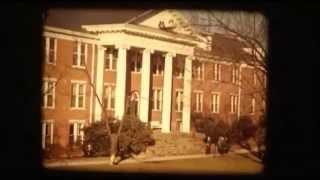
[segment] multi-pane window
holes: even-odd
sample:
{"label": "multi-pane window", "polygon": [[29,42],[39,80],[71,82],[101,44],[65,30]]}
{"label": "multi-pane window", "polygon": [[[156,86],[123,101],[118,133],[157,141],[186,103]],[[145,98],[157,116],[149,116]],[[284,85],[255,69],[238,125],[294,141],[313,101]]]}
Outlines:
{"label": "multi-pane window", "polygon": [[84,138],[84,134],[83,130],[84,126],[84,121],[82,120],[70,120],[69,125],[69,144],[72,145],[79,145],[83,143]]}
{"label": "multi-pane window", "polygon": [[162,89],[160,89],[156,88],[152,90],[151,100],[152,110],[155,111],[161,111],[162,101]]}
{"label": "multi-pane window", "polygon": [[85,107],[85,95],[86,89],[85,82],[77,82],[75,81],[71,83],[71,108],[80,109],[84,109]]}
{"label": "multi-pane window", "polygon": [[106,109],[111,110],[113,110],[115,106],[115,86],[113,85],[105,85],[104,98],[104,104],[106,108]]}
{"label": "multi-pane window", "polygon": [[196,112],[202,112],[203,110],[203,92],[196,92],[194,93],[195,95],[195,100],[196,104],[195,109]]}
{"label": "multi-pane window", "polygon": [[184,61],[180,59],[179,58],[175,64],[174,62],[174,71],[173,73],[176,78],[182,79],[184,76]]}
{"label": "multi-pane window", "polygon": [[86,63],[87,59],[87,44],[80,42],[74,42],[73,51],[73,57],[72,66],[75,67],[81,68],[85,68]]}
{"label": "multi-pane window", "polygon": [[42,148],[44,149],[48,147],[48,146],[53,144],[54,126],[54,124],[52,120],[46,120],[48,121],[43,121],[42,124]]}
{"label": "multi-pane window", "polygon": [[220,81],[221,79],[221,65],[216,63],[214,64],[213,65],[213,80],[216,81]]}
{"label": "multi-pane window", "polygon": [[175,108],[177,112],[182,112],[183,108],[183,91],[181,90],[176,90],[176,104]]}
{"label": "multi-pane window", "polygon": [[118,56],[118,50],[114,49],[109,49],[105,51],[105,69],[108,70],[115,71],[116,69],[117,62]]}
{"label": "multi-pane window", "polygon": [[55,89],[56,81],[55,79],[51,79],[47,78],[49,79],[44,79],[42,86],[43,86],[42,89],[42,107],[47,108],[54,108],[55,106]]}
{"label": "multi-pane window", "polygon": [[252,113],[252,115],[255,111],[255,98],[252,98],[251,101],[250,109],[250,113]]}
{"label": "multi-pane window", "polygon": [[219,113],[219,105],[220,101],[219,103],[220,100],[219,93],[212,93],[211,96],[211,112],[214,113]]}
{"label": "multi-pane window", "polygon": [[45,59],[48,64],[54,64],[56,63],[56,59],[57,43],[57,39],[54,38],[44,37],[44,43],[43,41],[45,48],[44,47],[45,54],[44,52],[45,56]]}
{"label": "multi-pane window", "polygon": [[235,66],[233,66],[232,69],[232,83],[237,84],[238,84],[239,80],[239,68]]}
{"label": "multi-pane window", "polygon": [[137,52],[132,52],[131,55],[131,62],[130,60],[131,64],[130,66],[131,68],[131,72],[139,72],[141,71],[142,57],[141,53]]}
{"label": "multi-pane window", "polygon": [[163,75],[164,67],[164,61],[162,60],[160,55],[154,55],[156,56],[152,56],[154,57],[154,61],[152,63],[152,71],[153,75]]}
{"label": "multi-pane window", "polygon": [[238,109],[238,96],[234,95],[230,95],[231,105],[231,113],[236,113]]}
{"label": "multi-pane window", "polygon": [[193,78],[194,78],[198,80],[203,80],[204,78],[204,63],[200,63],[196,65],[194,65],[192,69],[193,73],[192,72]]}

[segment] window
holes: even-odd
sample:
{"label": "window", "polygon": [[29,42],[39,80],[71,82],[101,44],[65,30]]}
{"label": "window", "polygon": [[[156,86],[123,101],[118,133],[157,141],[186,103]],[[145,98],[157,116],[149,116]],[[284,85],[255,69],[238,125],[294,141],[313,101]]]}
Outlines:
{"label": "window", "polygon": [[44,39],[44,43],[45,49],[44,47],[45,54],[44,52],[45,56],[45,59],[48,64],[54,64],[56,63],[56,59],[57,43],[57,39],[53,38],[45,37]]}
{"label": "window", "polygon": [[162,101],[162,89],[158,89],[156,88],[152,90],[151,100],[152,110],[155,111],[161,111]]}
{"label": "window", "polygon": [[49,145],[53,144],[54,126],[54,124],[52,120],[47,120],[42,122],[42,149],[44,149],[48,147]]}
{"label": "window", "polygon": [[200,63],[198,64],[193,66],[193,71],[192,75],[193,73],[193,78],[197,79],[198,80],[203,80],[204,78],[204,63]]}
{"label": "window", "polygon": [[86,63],[87,59],[87,44],[80,42],[76,42],[74,43],[73,52],[73,57],[72,66],[78,68],[85,68]]}
{"label": "window", "polygon": [[216,63],[214,64],[213,65],[213,80],[216,81],[220,81],[221,79],[221,65]]}
{"label": "window", "polygon": [[72,92],[71,99],[71,108],[78,109],[84,109],[85,107],[85,87],[85,82],[75,82],[75,81],[71,83],[71,94]]}
{"label": "window", "polygon": [[137,52],[132,52],[131,55],[131,72],[140,72],[141,70],[141,63],[142,57],[141,53]]}
{"label": "window", "polygon": [[181,90],[176,90],[176,104],[175,108],[177,112],[182,112],[183,108],[183,91]]}
{"label": "window", "polygon": [[231,113],[236,113],[238,108],[238,96],[234,95],[232,95],[230,96],[231,100]]}
{"label": "window", "polygon": [[55,89],[56,81],[55,79],[51,79],[48,78],[44,79],[42,90],[42,107],[47,108],[51,108],[52,110],[55,106]]}
{"label": "window", "polygon": [[84,138],[84,134],[83,130],[84,126],[84,120],[70,120],[69,125],[69,144],[72,145],[78,145],[83,143]]}
{"label": "window", "polygon": [[232,68],[232,83],[237,84],[238,84],[239,80],[239,68],[234,66]]}
{"label": "window", "polygon": [[160,55],[156,55],[153,57],[155,57],[154,61],[152,63],[152,71],[153,75],[163,75],[164,65],[164,64],[163,60],[162,60]]}
{"label": "window", "polygon": [[107,85],[105,86],[104,97],[104,103],[105,107],[109,110],[113,110],[115,106],[115,86],[113,85]]}
{"label": "window", "polygon": [[254,114],[255,110],[255,98],[252,98],[251,100],[250,113]]}
{"label": "window", "polygon": [[175,77],[179,79],[182,79],[184,76],[184,61],[180,59],[177,59],[176,63],[174,63],[174,72],[173,72]]}
{"label": "window", "polygon": [[219,113],[219,105],[220,101],[219,103],[220,100],[219,93],[212,93],[211,96],[211,112],[214,113]]}
{"label": "window", "polygon": [[257,83],[257,77],[256,72],[253,71],[253,84],[256,85]]}
{"label": "window", "polygon": [[112,71],[116,71],[116,68],[118,56],[118,50],[114,49],[109,49],[105,51],[105,69],[108,70]]}
{"label": "window", "polygon": [[197,112],[202,112],[203,110],[203,93],[201,92],[195,92],[196,107],[195,110]]}

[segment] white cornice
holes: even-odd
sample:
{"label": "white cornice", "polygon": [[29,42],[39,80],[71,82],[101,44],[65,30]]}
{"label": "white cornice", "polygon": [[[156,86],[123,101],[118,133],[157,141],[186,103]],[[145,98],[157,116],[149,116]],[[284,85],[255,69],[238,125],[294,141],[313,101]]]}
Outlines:
{"label": "white cornice", "polygon": [[86,38],[94,40],[98,40],[98,36],[93,34],[80,32],[70,30],[66,29],[60,28],[49,26],[44,26],[44,32],[46,32],[61,33],[67,35],[80,37],[82,38]]}

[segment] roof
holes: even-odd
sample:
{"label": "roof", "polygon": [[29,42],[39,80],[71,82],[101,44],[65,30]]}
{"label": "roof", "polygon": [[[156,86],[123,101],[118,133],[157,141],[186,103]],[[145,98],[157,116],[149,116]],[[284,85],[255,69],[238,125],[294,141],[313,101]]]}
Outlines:
{"label": "roof", "polygon": [[216,33],[211,36],[212,38],[212,47],[211,51],[207,51],[196,48],[196,54],[210,58],[214,58],[215,57],[219,59],[228,60],[241,60],[246,59],[251,57],[250,54],[246,53],[244,50],[247,46],[241,41],[233,37],[222,34]]}
{"label": "roof", "polygon": [[147,10],[140,9],[103,9],[105,10],[99,9],[51,9],[47,11],[47,17],[44,24],[48,26],[57,27],[67,29],[75,31],[86,32],[81,26],[82,25],[107,24],[124,23],[130,19],[141,14]]}

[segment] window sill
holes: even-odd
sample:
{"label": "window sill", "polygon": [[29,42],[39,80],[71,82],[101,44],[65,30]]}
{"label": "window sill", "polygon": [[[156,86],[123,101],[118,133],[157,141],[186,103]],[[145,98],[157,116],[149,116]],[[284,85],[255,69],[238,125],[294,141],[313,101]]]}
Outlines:
{"label": "window sill", "polygon": [[56,108],[54,107],[42,107],[42,109],[54,110]]}
{"label": "window sill", "polygon": [[80,108],[75,107],[71,108],[71,110],[86,110],[86,108]]}
{"label": "window sill", "polygon": [[139,72],[131,71],[132,74],[141,74],[141,72]]}
{"label": "window sill", "polygon": [[163,77],[163,74],[151,74],[155,77]]}
{"label": "window sill", "polygon": [[72,65],[72,68],[79,69],[86,69],[86,67],[84,66],[80,66]]}
{"label": "window sill", "polygon": [[47,66],[48,65],[51,65],[56,66],[56,62],[50,62],[46,61]]}
{"label": "window sill", "polygon": [[152,110],[152,112],[161,112],[161,110]]}
{"label": "window sill", "polygon": [[115,69],[105,69],[105,71],[113,72],[117,72],[116,71]]}

